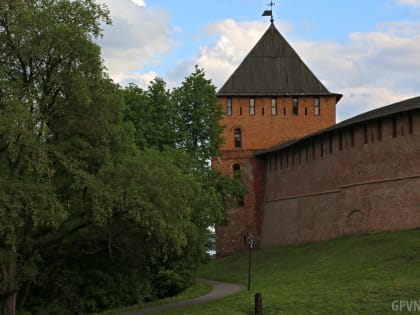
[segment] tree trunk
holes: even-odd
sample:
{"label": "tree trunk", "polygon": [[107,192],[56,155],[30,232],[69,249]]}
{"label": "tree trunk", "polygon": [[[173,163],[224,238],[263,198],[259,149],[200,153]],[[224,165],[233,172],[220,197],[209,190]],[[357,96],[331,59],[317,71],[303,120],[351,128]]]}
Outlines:
{"label": "tree trunk", "polygon": [[9,293],[9,294],[5,296],[4,304],[3,309],[3,315],[16,315],[16,292],[12,292],[14,293]]}
{"label": "tree trunk", "polygon": [[4,298],[3,311],[3,315],[16,315],[16,297],[17,293],[16,280],[16,260],[14,254],[5,261],[3,261],[4,264],[0,266],[1,268],[3,279],[2,295]]}
{"label": "tree trunk", "polygon": [[[19,313],[23,308],[27,298],[28,297],[31,286],[31,282],[27,282],[25,286],[24,290],[20,290],[19,291],[17,295],[16,301],[16,308]],[[23,291],[23,294],[21,294],[22,292]]]}

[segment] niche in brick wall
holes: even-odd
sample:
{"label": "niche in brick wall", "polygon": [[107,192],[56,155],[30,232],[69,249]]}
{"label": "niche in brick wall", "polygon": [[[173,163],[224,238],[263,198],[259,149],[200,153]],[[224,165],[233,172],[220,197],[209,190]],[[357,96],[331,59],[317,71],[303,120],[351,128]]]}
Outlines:
{"label": "niche in brick wall", "polygon": [[346,233],[347,234],[351,234],[365,232],[367,229],[367,222],[366,217],[363,212],[357,209],[349,212],[345,221],[345,224],[344,229]]}

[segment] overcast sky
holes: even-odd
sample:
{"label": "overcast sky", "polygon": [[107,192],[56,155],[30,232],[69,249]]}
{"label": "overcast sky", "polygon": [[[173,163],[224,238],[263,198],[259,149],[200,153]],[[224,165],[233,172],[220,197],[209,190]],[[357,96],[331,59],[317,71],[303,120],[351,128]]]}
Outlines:
{"label": "overcast sky", "polygon": [[[337,122],[374,108],[386,105],[411,97],[420,95],[420,0],[278,0],[273,8],[276,26],[314,73],[331,92],[345,94],[337,108]],[[123,85],[133,82],[144,88],[156,76],[163,78],[170,88],[179,85],[185,77],[193,71],[195,63],[205,69],[207,76],[219,89],[269,26],[269,18],[260,16],[270,0],[214,0],[210,1],[174,0],[96,0],[107,5],[110,10],[114,26],[104,28],[104,37],[100,41],[103,57],[111,78]]]}

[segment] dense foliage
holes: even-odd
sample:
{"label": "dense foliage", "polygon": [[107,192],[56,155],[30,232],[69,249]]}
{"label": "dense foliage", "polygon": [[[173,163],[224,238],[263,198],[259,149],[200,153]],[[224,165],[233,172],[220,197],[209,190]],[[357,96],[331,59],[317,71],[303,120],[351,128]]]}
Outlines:
{"label": "dense foliage", "polygon": [[204,71],[198,68],[176,89],[169,91],[162,79],[156,78],[145,91],[134,85],[123,89],[112,82],[104,72],[99,47],[92,41],[100,34],[100,23],[110,23],[107,10],[92,0],[1,0],[0,6],[0,297],[3,315],[11,315],[24,310],[32,314],[81,314],[176,294],[191,282],[194,270],[206,257],[206,243],[209,237],[208,226],[223,219],[225,196],[240,195],[240,189],[234,181],[213,171],[209,165],[210,157],[216,155],[221,142],[221,108],[216,99],[214,86],[205,78]]}

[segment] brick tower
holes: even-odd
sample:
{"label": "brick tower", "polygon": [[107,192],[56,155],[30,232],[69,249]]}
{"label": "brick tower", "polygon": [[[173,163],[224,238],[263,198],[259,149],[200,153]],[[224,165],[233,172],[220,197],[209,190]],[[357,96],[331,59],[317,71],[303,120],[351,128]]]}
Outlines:
{"label": "brick tower", "polygon": [[238,205],[227,210],[227,225],[216,225],[216,245],[217,255],[221,256],[248,248],[245,240],[247,233],[252,233],[257,247],[259,243],[263,213],[261,209],[263,200],[265,165],[254,155],[259,151],[268,149],[287,141],[307,135],[335,124],[336,104],[342,95],[329,92],[304,63],[295,51],[279,32],[272,22],[268,29],[227,81],[218,92],[218,101],[225,107],[225,115],[222,122],[226,127],[223,135],[225,142],[221,149],[221,156],[212,158],[212,166],[219,170],[225,175],[230,174],[240,177],[247,187],[247,193]]}

